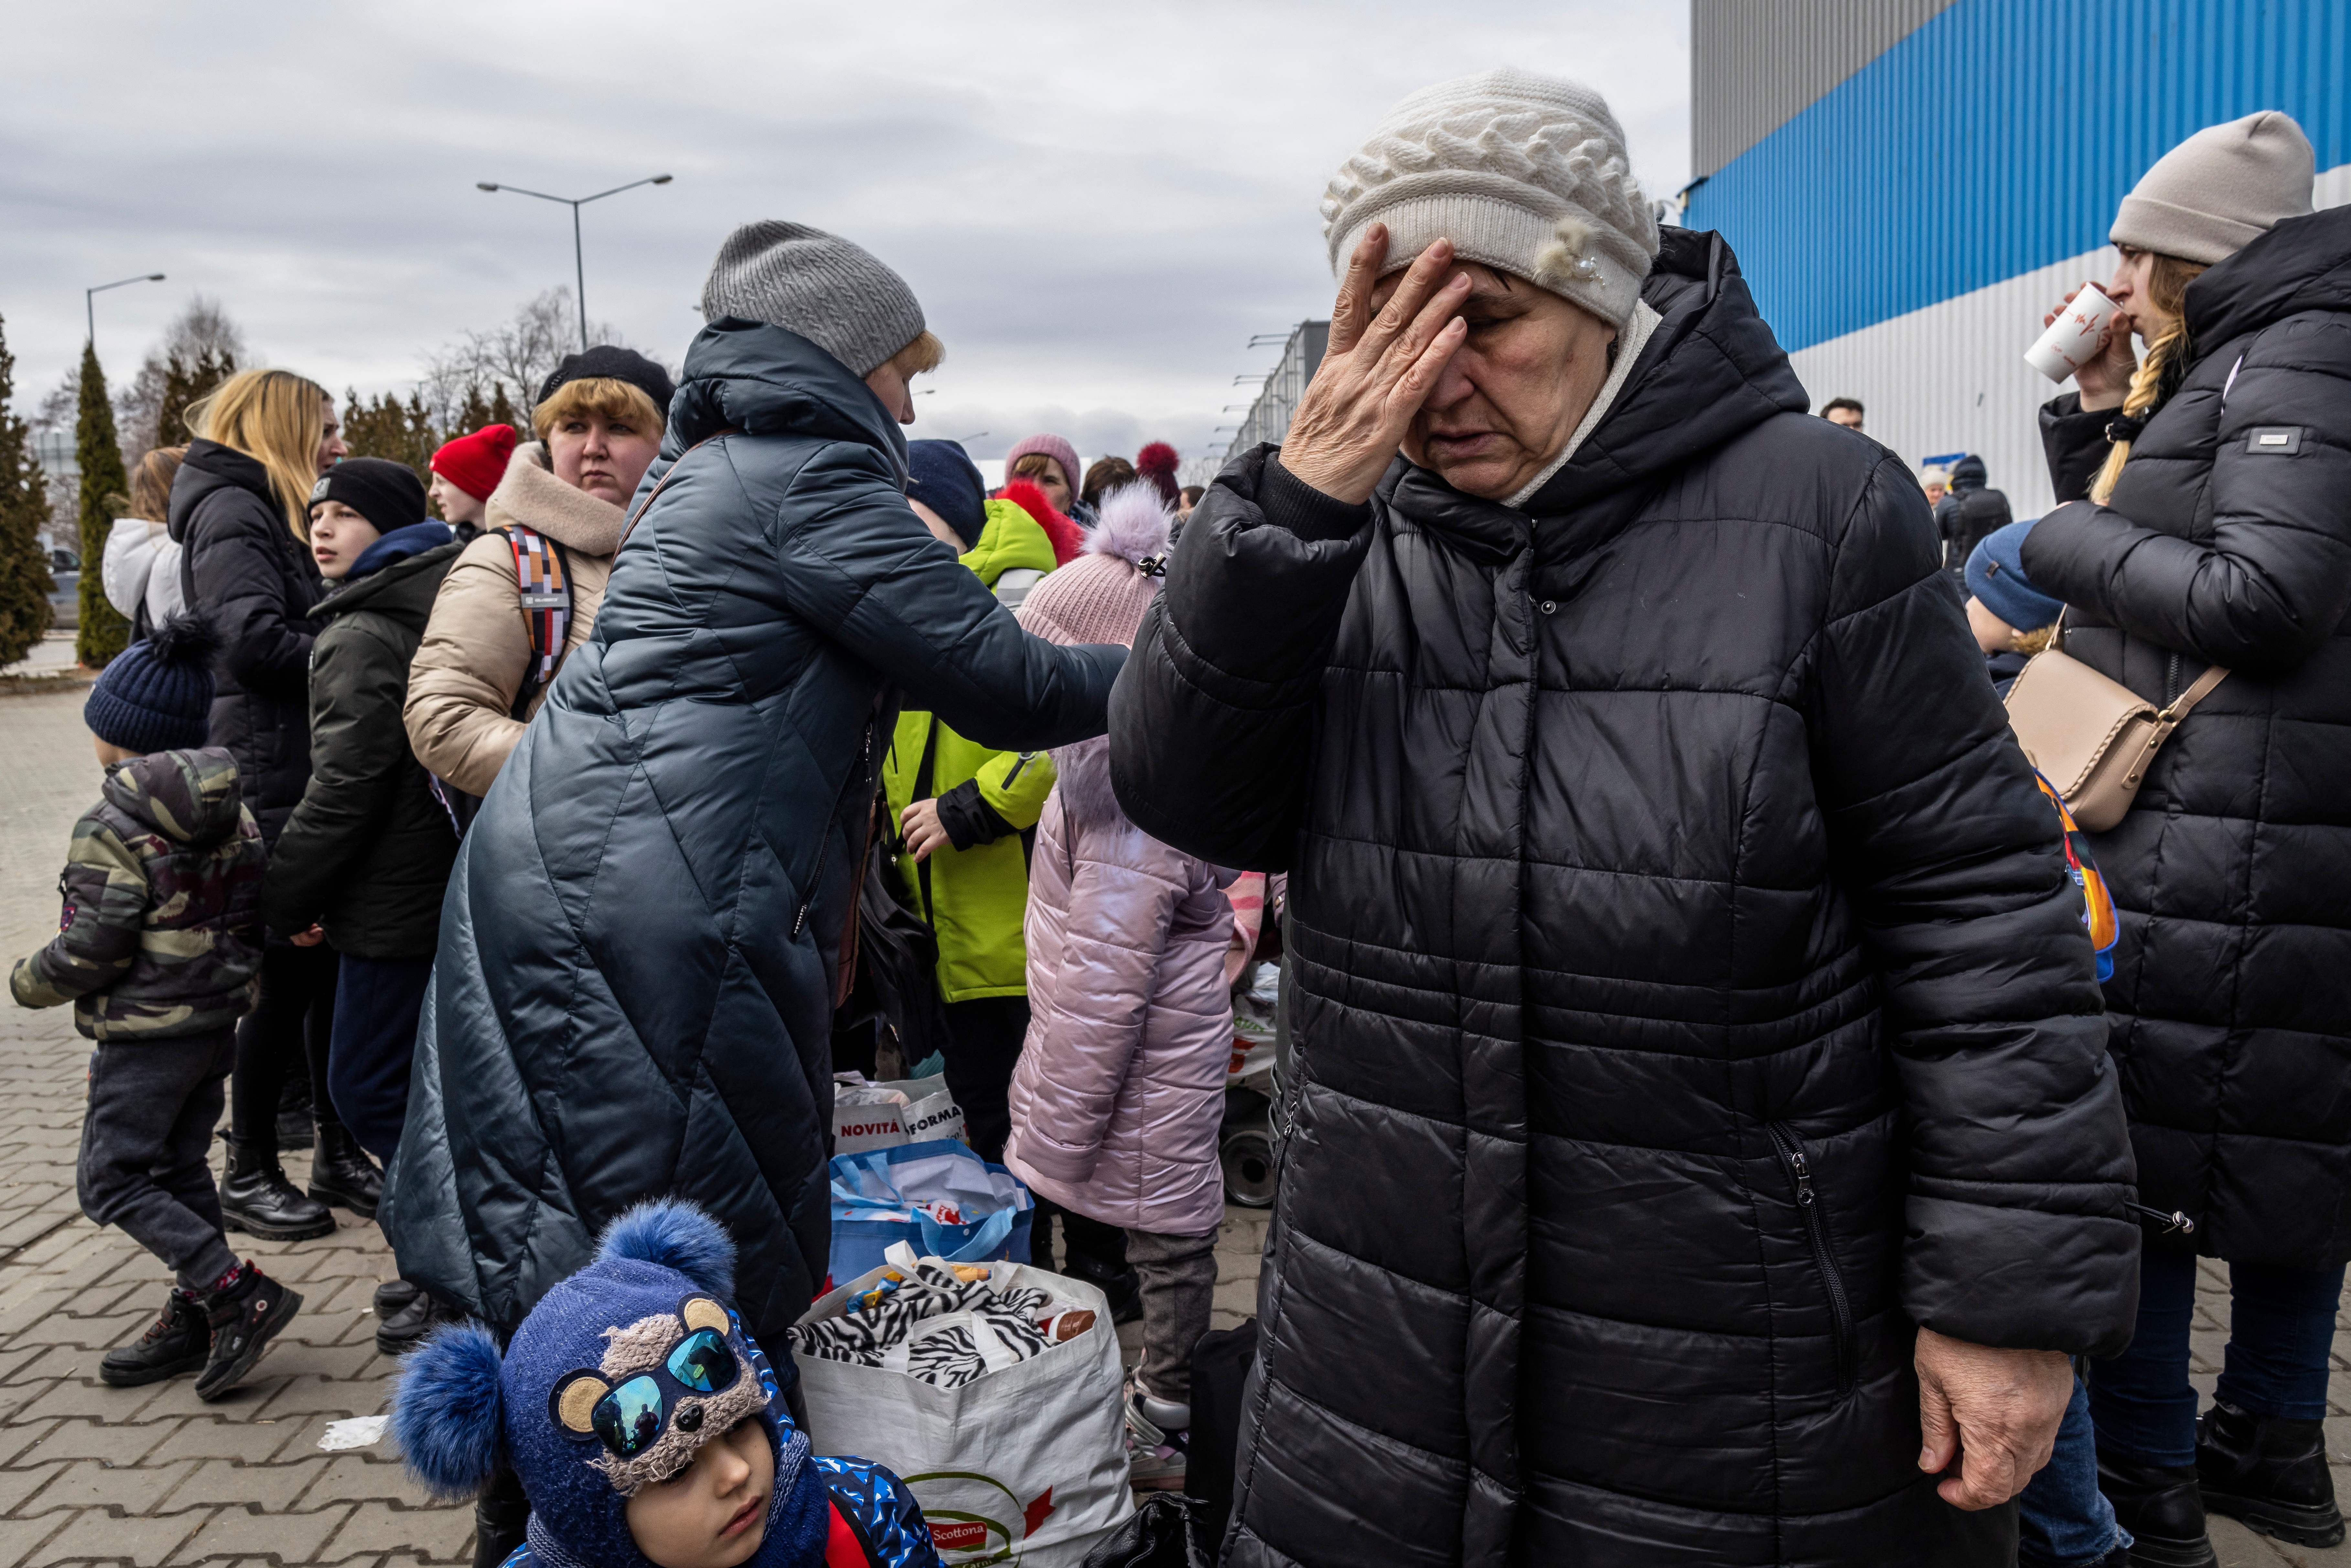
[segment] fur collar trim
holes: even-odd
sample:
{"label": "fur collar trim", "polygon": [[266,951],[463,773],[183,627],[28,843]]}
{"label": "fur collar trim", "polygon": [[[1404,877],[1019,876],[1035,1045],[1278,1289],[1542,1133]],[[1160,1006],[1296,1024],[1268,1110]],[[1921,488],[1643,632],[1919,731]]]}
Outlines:
{"label": "fur collar trim", "polygon": [[617,552],[625,518],[624,509],[558,480],[549,466],[545,444],[533,441],[517,446],[510,457],[506,475],[487,500],[485,531],[517,525],[538,531],[584,555],[609,558]]}

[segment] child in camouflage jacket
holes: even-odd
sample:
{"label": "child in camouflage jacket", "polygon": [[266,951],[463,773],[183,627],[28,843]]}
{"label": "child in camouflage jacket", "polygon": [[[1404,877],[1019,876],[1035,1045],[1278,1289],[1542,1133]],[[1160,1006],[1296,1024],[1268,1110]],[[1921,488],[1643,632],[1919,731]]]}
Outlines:
{"label": "child in camouflage jacket", "polygon": [[301,1302],[230,1249],[207,1157],[235,1052],[235,1022],[253,1006],[263,939],[260,897],[266,856],[229,752],[202,748],[207,737],[217,638],[201,620],[179,617],[114,659],[93,687],[84,711],[105,774],[99,801],[78,821],[59,885],[64,903],[58,936],[13,969],[9,987],[17,1003],[35,1008],[74,1003],[78,1030],[96,1042],[76,1180],[81,1209],[95,1224],[118,1226],[174,1270],[178,1279],[159,1318],[136,1343],[111,1350],[100,1363],[101,1380],[123,1387],[197,1371],[199,1397],[216,1400],[246,1375]]}

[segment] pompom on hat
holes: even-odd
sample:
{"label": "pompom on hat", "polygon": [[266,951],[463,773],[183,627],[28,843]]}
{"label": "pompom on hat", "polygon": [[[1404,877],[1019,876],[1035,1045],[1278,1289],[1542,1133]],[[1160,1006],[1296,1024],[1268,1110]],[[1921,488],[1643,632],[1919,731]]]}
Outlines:
{"label": "pompom on hat", "polygon": [[1131,644],[1165,572],[1165,558],[1174,520],[1170,510],[1149,485],[1135,482],[1108,495],[1102,503],[1099,520],[1087,536],[1078,559],[1052,572],[1029,592],[1016,614],[1025,629],[1057,644]]}
{"label": "pompom on hat", "polygon": [[1600,93],[1572,81],[1506,67],[1436,84],[1407,96],[1392,110],[1363,148],[1332,176],[1321,206],[1333,276],[1343,276],[1350,256],[1373,222],[1385,223],[1391,237],[1383,274],[1407,267],[1438,237],[1452,241],[1457,256],[1533,282],[1621,328],[1629,320],[1660,244],[1656,221],[1629,164],[1622,131]]}

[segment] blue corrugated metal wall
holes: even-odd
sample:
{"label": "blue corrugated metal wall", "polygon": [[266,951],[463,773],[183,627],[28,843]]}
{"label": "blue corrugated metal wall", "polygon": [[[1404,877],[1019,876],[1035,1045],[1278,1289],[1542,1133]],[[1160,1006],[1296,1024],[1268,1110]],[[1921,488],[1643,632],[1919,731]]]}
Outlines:
{"label": "blue corrugated metal wall", "polygon": [[1959,0],[1731,162],[1692,193],[1685,223],[1725,233],[1764,313],[1788,349],[1801,349],[2102,246],[2117,201],[2157,157],[2197,129],[2270,107],[2294,114],[2312,138],[2322,171],[2351,160],[2351,5],[2344,0]]}

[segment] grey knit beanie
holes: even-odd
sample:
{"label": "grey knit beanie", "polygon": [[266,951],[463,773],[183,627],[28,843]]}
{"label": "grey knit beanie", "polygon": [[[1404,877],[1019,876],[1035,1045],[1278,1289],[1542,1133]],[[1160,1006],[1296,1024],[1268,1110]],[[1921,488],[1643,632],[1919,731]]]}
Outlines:
{"label": "grey knit beanie", "polygon": [[1600,94],[1573,81],[1506,68],[1443,82],[1410,94],[1392,110],[1364,146],[1332,176],[1321,206],[1333,274],[1343,276],[1349,257],[1373,221],[1384,222],[1391,232],[1385,271],[1405,267],[1435,238],[1448,238],[1458,255],[1529,280],[1621,327],[1629,319],[1660,243],[1656,219],[1629,167],[1621,130]]}
{"label": "grey knit beanie", "polygon": [[926,330],[923,311],[903,277],[855,243],[802,224],[761,219],[740,226],[723,244],[703,290],[700,308],[706,320],[732,315],[781,327],[816,343],[862,379],[891,359]]}
{"label": "grey knit beanie", "polygon": [[2280,111],[2266,110],[2197,131],[2158,160],[2121,202],[2109,235],[2112,244],[2210,265],[2223,261],[2282,221],[2312,213],[2314,151],[2296,121]]}

